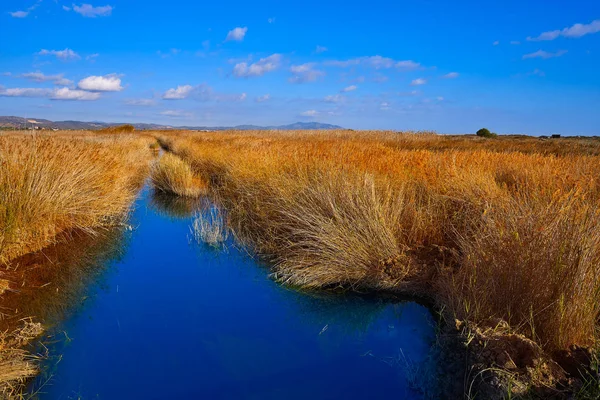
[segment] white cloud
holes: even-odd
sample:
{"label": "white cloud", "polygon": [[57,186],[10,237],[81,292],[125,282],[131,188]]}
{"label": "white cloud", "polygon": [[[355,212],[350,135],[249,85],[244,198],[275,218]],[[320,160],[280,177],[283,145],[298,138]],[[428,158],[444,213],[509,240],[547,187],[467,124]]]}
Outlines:
{"label": "white cloud", "polygon": [[377,69],[384,69],[395,68],[403,70],[413,70],[419,68],[420,64],[411,60],[405,60],[399,61],[389,58],[377,55],[375,56],[368,56],[345,60],[338,60],[328,61],[324,63],[325,65],[346,68],[352,66],[356,66],[360,65]]}
{"label": "white cloud", "polygon": [[564,29],[544,32],[536,37],[528,37],[527,40],[532,41],[544,41],[553,40],[559,37],[574,38],[578,38],[586,35],[600,32],[600,19],[595,20],[588,24],[584,24],[578,23]]}
{"label": "white cloud", "polygon": [[99,76],[90,76],[83,79],[79,81],[78,85],[79,89],[90,91],[109,92],[115,92],[123,90],[123,88],[121,85],[121,80],[119,76],[115,74],[109,74],[111,75]]}
{"label": "white cloud", "polygon": [[418,78],[411,81],[411,85],[416,86],[422,85],[426,84],[427,81],[425,79],[421,78]]}
{"label": "white cloud", "polygon": [[227,102],[244,101],[247,97],[247,93],[233,94],[225,94],[217,93],[209,86],[205,84],[201,84],[196,86],[188,85],[181,85],[168,90],[163,94],[162,99],[169,100],[180,100],[190,98],[199,101],[208,101]]}
{"label": "white cloud", "polygon": [[18,11],[14,12],[9,12],[10,15],[14,18],[24,18],[28,16],[29,15],[29,11]]}
{"label": "white cloud", "polygon": [[130,99],[125,101],[125,104],[135,106],[155,106],[157,102],[153,99]]}
{"label": "white cloud", "polygon": [[243,41],[248,29],[247,27],[237,27],[230,31],[229,31],[225,40],[226,41]]}
{"label": "white cloud", "polygon": [[10,12],[8,13],[14,18],[25,18],[29,15],[31,11],[35,10],[40,4],[42,0],[39,0],[31,6],[25,10]]}
{"label": "white cloud", "polygon": [[47,97],[52,93],[52,89],[34,88],[14,88],[4,89],[0,88],[0,96],[11,97]]}
{"label": "white cloud", "polygon": [[270,101],[270,94],[264,94],[266,95],[256,97],[255,102],[259,103],[268,101],[269,99]]}
{"label": "white cloud", "polygon": [[322,71],[314,69],[315,63],[306,63],[299,65],[294,65],[290,68],[290,72],[294,75],[288,80],[293,83],[298,83],[313,82],[326,74]]}
{"label": "white cloud", "polygon": [[390,104],[387,102],[382,102],[380,105],[380,109],[384,111],[390,110]]}
{"label": "white cloud", "polygon": [[56,85],[65,86],[72,85],[74,81],[64,78],[63,74],[50,75],[46,75],[40,72],[33,72],[29,73],[25,73],[18,76],[18,77],[30,80],[36,82],[40,83],[45,82],[51,82]]}
{"label": "white cloud", "polygon": [[63,61],[74,60],[80,59],[81,58],[77,53],[72,50],[68,48],[67,48],[63,50],[51,50],[43,49],[39,52],[36,54],[44,56],[46,55],[50,55],[54,56]]}
{"label": "white cloud", "polygon": [[73,4],[72,10],[85,17],[93,18],[101,16],[110,16],[112,12],[113,7],[109,5],[95,7],[89,4],[83,4],[79,6]]}
{"label": "white cloud", "polygon": [[323,46],[317,45],[315,51],[317,53],[322,53],[327,51],[328,49],[328,48]]}
{"label": "white cloud", "polygon": [[274,23],[276,19],[273,17],[272,18],[268,18],[268,20],[267,20],[269,24],[270,24]]}
{"label": "white cloud", "polygon": [[337,94],[335,95],[329,95],[324,98],[324,101],[330,103],[338,103],[343,102],[346,98],[347,97]]}
{"label": "white cloud", "polygon": [[455,72],[451,72],[449,73],[444,75],[443,78],[449,79],[453,79],[459,77],[459,73]]}
{"label": "white cloud", "polygon": [[190,85],[184,85],[182,86],[177,86],[177,88],[167,90],[163,95],[162,98],[168,100],[177,100],[184,99],[188,97],[192,94],[194,87]]}
{"label": "white cloud", "polygon": [[307,110],[309,111],[305,111],[301,113],[300,112],[300,116],[307,117],[315,117],[321,114],[318,111],[314,110]]}
{"label": "white cloud", "polygon": [[261,59],[255,63],[251,64],[244,62],[236,64],[233,69],[233,74],[237,77],[244,77],[261,76],[268,72],[274,71],[280,66],[281,62],[281,54],[274,54],[272,55]]}
{"label": "white cloud", "polygon": [[523,55],[523,59],[539,58],[546,59],[557,57],[559,57],[567,53],[567,50],[560,50],[556,52],[547,52],[542,50],[538,50],[538,51],[531,53]]}
{"label": "white cloud", "polygon": [[189,118],[193,116],[193,114],[192,113],[181,110],[166,110],[162,112],[160,112],[161,115],[166,116],[173,118]]}
{"label": "white cloud", "polygon": [[100,93],[74,89],[71,89],[67,87],[52,89],[38,88],[13,88],[0,90],[0,96],[13,97],[46,97],[55,100],[96,100],[100,98]]}
{"label": "white cloud", "polygon": [[403,61],[399,61],[395,63],[394,67],[400,69],[408,70],[412,70],[416,69],[420,67],[420,64],[415,62],[411,60],[407,60]]}
{"label": "white cloud", "polygon": [[498,46],[500,43],[500,41],[496,40],[498,41],[494,41],[493,44],[494,46]]}
{"label": "white cloud", "polygon": [[66,87],[59,89],[55,89],[50,97],[51,99],[56,100],[81,100],[85,101],[96,100],[100,98],[100,93],[96,92],[89,92],[84,90],[72,89]]}
{"label": "white cloud", "polygon": [[71,8],[65,5],[63,5],[62,8],[64,11],[70,11],[71,9]]}
{"label": "white cloud", "polygon": [[349,92],[354,91],[359,87],[355,85],[350,85],[352,86],[349,86],[341,90],[341,92]]}
{"label": "white cloud", "polygon": [[97,53],[96,53],[86,56],[86,60],[89,61],[93,63],[98,56],[99,58],[99,54]]}

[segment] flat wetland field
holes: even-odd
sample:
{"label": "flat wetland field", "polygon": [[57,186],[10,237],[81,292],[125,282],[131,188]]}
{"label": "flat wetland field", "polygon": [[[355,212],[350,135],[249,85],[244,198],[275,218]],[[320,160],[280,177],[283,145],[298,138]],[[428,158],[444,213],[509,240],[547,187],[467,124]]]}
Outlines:
{"label": "flat wetland field", "polygon": [[600,388],[598,371],[600,306],[600,138],[541,138],[518,136],[439,135],[435,133],[333,130],[321,131],[137,131],[113,128],[102,131],[0,132],[0,394],[7,398],[118,397],[292,398],[387,397],[395,394],[403,398],[599,398]]}

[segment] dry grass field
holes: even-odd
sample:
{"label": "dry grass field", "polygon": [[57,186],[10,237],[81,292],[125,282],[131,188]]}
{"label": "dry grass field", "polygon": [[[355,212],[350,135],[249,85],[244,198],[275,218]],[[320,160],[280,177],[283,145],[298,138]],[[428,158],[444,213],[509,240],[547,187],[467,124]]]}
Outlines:
{"label": "dry grass field", "polygon": [[238,238],[272,263],[273,275],[283,283],[304,288],[337,288],[399,291],[430,297],[447,318],[474,323],[483,328],[509,326],[509,332],[531,339],[550,355],[579,346],[588,348],[595,345],[600,308],[600,141],[592,139],[546,140],[522,137],[488,139],[466,136],[446,136],[422,133],[350,132],[255,132],[181,133],[159,135],[162,146],[180,156],[209,184],[211,195],[228,213],[229,223]]}
{"label": "dry grass field", "polygon": [[[89,238],[123,221],[148,171],[155,189],[154,201],[159,209],[162,203],[178,201],[168,194],[181,195],[183,217],[191,214],[201,195],[207,195],[218,207],[219,231],[211,230],[210,221],[197,221],[198,234],[217,244],[226,234],[224,220],[238,240],[269,262],[277,281],[308,290],[326,289],[400,293],[427,298],[450,325],[470,326],[479,331],[497,332],[531,342],[551,360],[578,348],[596,348],[600,305],[600,141],[588,138],[545,140],[523,137],[500,137],[496,139],[416,133],[332,131],[163,132],[125,134],[112,132],[64,132],[47,135],[13,134],[0,136],[0,251],[2,300],[13,307],[21,301],[11,290],[17,283],[26,286],[39,281],[40,271],[31,276],[15,267],[37,250],[57,248],[75,232]],[[35,323],[27,320],[22,326],[6,329],[0,344],[0,381],[13,382],[35,373],[35,367],[18,346],[38,333]],[[166,153],[150,168],[157,138]],[[35,291],[27,290],[27,304],[39,304]],[[50,292],[44,291],[44,301],[59,309],[60,301],[52,301]],[[80,259],[61,251],[55,259]],[[70,277],[82,264],[69,262]],[[87,238],[82,247],[95,248]]]}

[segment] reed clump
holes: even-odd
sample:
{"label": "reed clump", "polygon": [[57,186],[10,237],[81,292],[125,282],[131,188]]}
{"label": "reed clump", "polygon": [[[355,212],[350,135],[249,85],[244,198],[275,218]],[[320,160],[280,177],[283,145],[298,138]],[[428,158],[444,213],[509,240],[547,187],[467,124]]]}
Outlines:
{"label": "reed clump", "polygon": [[181,196],[188,197],[198,197],[206,192],[206,184],[194,174],[188,162],[173,154],[167,153],[156,161],[151,171],[151,177],[152,183],[156,190],[166,193],[170,193]]}
{"label": "reed clump", "polygon": [[50,244],[62,232],[75,229],[92,233],[108,225],[119,222],[126,214],[147,170],[151,154],[148,148],[148,138],[122,136],[109,138],[99,135],[81,138],[73,136],[50,137],[21,135],[14,137],[0,137],[0,262],[5,263],[17,256],[38,250]]}
{"label": "reed clump", "polygon": [[211,195],[227,212],[235,235],[272,263],[274,276],[286,283],[307,288],[342,287],[373,290],[400,290],[428,295],[450,316],[490,328],[505,320],[512,332],[532,339],[550,353],[574,346],[594,346],[595,330],[600,314],[600,223],[598,207],[600,196],[600,142],[593,139],[560,139],[561,143],[521,137],[486,140],[475,137],[448,137],[426,133],[356,132],[261,132],[255,131],[162,135],[160,143],[189,162],[193,170],[208,183]]}
{"label": "reed clump", "polygon": [[217,248],[224,245],[229,236],[229,230],[226,224],[222,211],[216,207],[212,206],[196,214],[193,224],[192,231],[197,242],[206,244],[212,247]]}

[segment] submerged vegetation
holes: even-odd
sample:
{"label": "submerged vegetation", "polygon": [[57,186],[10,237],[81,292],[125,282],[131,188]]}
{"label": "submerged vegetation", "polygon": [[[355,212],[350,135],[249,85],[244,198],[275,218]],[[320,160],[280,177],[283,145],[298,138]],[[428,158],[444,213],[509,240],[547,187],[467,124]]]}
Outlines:
{"label": "submerged vegetation", "polygon": [[595,333],[600,313],[600,184],[599,142],[589,139],[562,140],[560,144],[531,138],[502,138],[492,141],[480,141],[473,137],[447,137],[431,134],[407,134],[372,132],[354,133],[341,131],[310,133],[234,132],[161,136],[162,145],[182,157],[203,180],[210,183],[210,194],[228,213],[229,223],[238,238],[272,263],[273,275],[283,283],[306,288],[345,288],[398,291],[429,297],[443,313],[450,326],[455,319],[480,341],[493,336],[500,359],[508,354],[514,362],[491,361],[514,374],[530,374],[532,385],[555,385],[563,377],[556,362],[572,356],[574,349],[594,347],[596,343]]}

